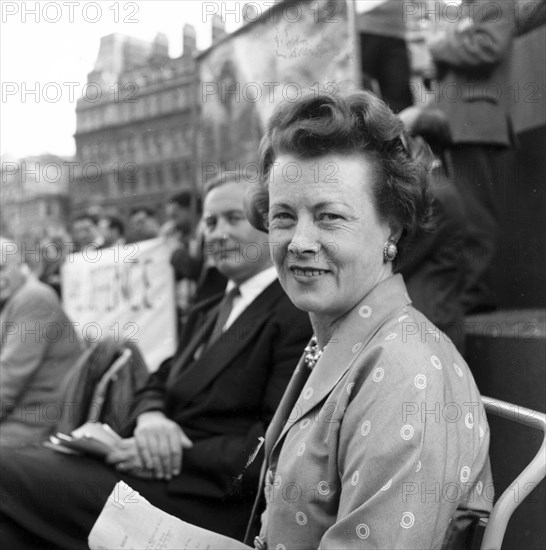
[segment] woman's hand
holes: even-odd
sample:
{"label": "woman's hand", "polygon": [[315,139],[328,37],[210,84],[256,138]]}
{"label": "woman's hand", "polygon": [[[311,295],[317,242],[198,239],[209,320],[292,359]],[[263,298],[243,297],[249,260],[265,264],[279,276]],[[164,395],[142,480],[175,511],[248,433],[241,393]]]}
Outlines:
{"label": "woman's hand", "polygon": [[168,419],[161,411],[150,411],[140,415],[137,420],[137,426],[134,432],[134,439],[143,465],[154,473],[155,477],[159,479],[170,479],[180,473],[181,469],[183,448],[191,448],[193,445],[178,424]]}
{"label": "woman's hand", "polygon": [[128,438],[118,442],[114,450],[109,453],[105,459],[106,463],[114,465],[117,470],[122,472],[126,472],[141,478],[150,479],[154,477],[154,472],[145,468],[141,458],[134,438]]}

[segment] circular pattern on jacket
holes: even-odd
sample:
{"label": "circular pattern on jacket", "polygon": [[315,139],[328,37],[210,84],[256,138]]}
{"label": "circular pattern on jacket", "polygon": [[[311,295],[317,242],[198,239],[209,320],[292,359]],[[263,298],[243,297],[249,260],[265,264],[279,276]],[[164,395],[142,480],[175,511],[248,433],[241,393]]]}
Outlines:
{"label": "circular pattern on jacket", "polygon": [[396,338],[397,337],[397,333],[391,333],[385,337],[386,342],[387,341],[390,341]]}
{"label": "circular pattern on jacket", "polygon": [[402,516],[402,518],[400,524],[403,528],[407,529],[411,528],[414,524],[415,523],[415,519],[414,515],[410,512],[405,512]]}
{"label": "circular pattern on jacket", "polygon": [[330,486],[328,482],[323,480],[319,482],[317,487],[320,494],[324,496],[329,494],[330,492]]}
{"label": "circular pattern on jacket", "polygon": [[419,460],[415,471],[418,472],[421,470],[422,464],[420,460]]}
{"label": "circular pattern on jacket", "polygon": [[312,396],[314,392],[314,391],[312,387],[308,387],[303,391],[302,396],[304,400],[309,400]]}
{"label": "circular pattern on jacket", "polygon": [[375,382],[379,382],[383,379],[384,375],[384,369],[380,367],[377,367],[373,372],[372,377]]}
{"label": "circular pattern on jacket", "polygon": [[442,365],[440,360],[437,356],[433,355],[432,357],[431,355],[431,361],[432,365],[437,369],[440,370],[442,369]]}
{"label": "circular pattern on jacket", "polygon": [[357,343],[353,345],[352,349],[352,353],[357,353],[362,347],[362,342],[357,342]]}
{"label": "circular pattern on jacket", "polygon": [[409,440],[412,438],[414,434],[414,429],[412,425],[406,424],[401,428],[400,433],[401,437],[405,440]]}
{"label": "circular pattern on jacket", "polygon": [[392,478],[379,490],[384,491],[388,490],[391,487],[392,483]]}
{"label": "circular pattern on jacket", "polygon": [[372,313],[372,309],[370,306],[364,305],[365,306],[361,306],[359,310],[359,314],[362,318],[366,318],[370,317]]}
{"label": "circular pattern on jacket", "polygon": [[355,384],[356,383],[352,382],[348,384],[346,390],[349,395],[351,394]]}
{"label": "circular pattern on jacket", "polygon": [[410,315],[405,314],[403,315],[398,318],[398,322],[401,322],[410,317],[408,316]]}
{"label": "circular pattern on jacket", "polygon": [[358,470],[354,472],[351,479],[351,485],[355,486],[358,484],[359,478],[359,472]]}
{"label": "circular pattern on jacket", "polygon": [[473,416],[471,413],[467,413],[465,417],[465,424],[467,428],[472,429],[474,426],[474,421]]}
{"label": "circular pattern on jacket", "polygon": [[297,450],[297,456],[300,457],[304,454],[306,446],[305,442],[304,442],[300,444]]}
{"label": "circular pattern on jacket", "polygon": [[479,495],[481,495],[483,490],[483,483],[481,480],[477,482],[476,487],[476,491],[477,491]]}
{"label": "circular pattern on jacket", "polygon": [[457,363],[454,363],[453,365],[454,369],[458,376],[462,378],[463,376],[463,372],[462,370]]}
{"label": "circular pattern on jacket", "polygon": [[308,521],[306,514],[300,511],[299,510],[296,514],[296,520],[299,525],[306,525]]}
{"label": "circular pattern on jacket", "polygon": [[461,470],[460,477],[461,482],[465,483],[466,482],[469,480],[471,472],[471,470],[468,466],[464,466]]}
{"label": "circular pattern on jacket", "polygon": [[284,544],[280,543],[276,545],[275,550],[287,550],[287,548]]}
{"label": "circular pattern on jacket", "polygon": [[308,427],[310,423],[310,419],[308,418],[304,418],[300,423],[300,429],[304,429]]}
{"label": "circular pattern on jacket", "polygon": [[371,428],[371,424],[369,420],[367,420],[363,422],[361,426],[361,432],[362,436],[367,436],[369,433]]}
{"label": "circular pattern on jacket", "polygon": [[425,389],[427,386],[427,379],[425,375],[423,374],[419,374],[415,376],[414,380],[414,384],[417,389]]}
{"label": "circular pattern on jacket", "polygon": [[480,424],[479,429],[479,437],[482,438],[485,434],[485,432],[482,426]]}
{"label": "circular pattern on jacket", "polygon": [[358,525],[357,524],[356,531],[357,536],[361,539],[366,539],[368,538],[370,534],[370,530],[368,526],[364,523],[362,523]]}

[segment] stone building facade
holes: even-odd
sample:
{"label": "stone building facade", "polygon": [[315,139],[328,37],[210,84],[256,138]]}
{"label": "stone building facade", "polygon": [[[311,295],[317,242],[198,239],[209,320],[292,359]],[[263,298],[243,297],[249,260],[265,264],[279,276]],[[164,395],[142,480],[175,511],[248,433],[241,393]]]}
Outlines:
{"label": "stone building facade", "polygon": [[196,66],[193,55],[196,47],[195,30],[187,24],[183,30],[184,48],[183,55],[177,58],[169,58],[167,38],[160,33],[152,43],[117,34],[103,36],[94,70],[89,74],[85,94],[77,101],[76,160],[75,177],[70,189],[72,204],[72,215],[91,209],[120,213],[123,217],[136,207],[145,206],[159,212],[168,195],[183,189],[194,189],[194,130],[199,114],[199,92]]}
{"label": "stone building facade", "polygon": [[70,167],[73,163],[73,159],[48,154],[20,159],[16,161],[2,158],[0,174],[1,234],[26,244],[28,250],[33,250],[34,244],[45,238],[63,236],[66,232],[69,210],[68,190],[70,183]]}

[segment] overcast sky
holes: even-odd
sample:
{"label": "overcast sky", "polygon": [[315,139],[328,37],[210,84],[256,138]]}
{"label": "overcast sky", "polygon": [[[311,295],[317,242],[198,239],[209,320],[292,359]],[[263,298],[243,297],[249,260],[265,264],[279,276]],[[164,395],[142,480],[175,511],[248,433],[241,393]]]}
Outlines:
{"label": "overcast sky", "polygon": [[[198,0],[173,0],[103,1],[95,2],[62,0],[50,1],[1,1],[0,6],[1,13],[0,46],[0,78],[2,82],[0,144],[1,155],[16,158],[48,152],[60,155],[73,155],[76,151],[73,137],[76,121],[75,113],[76,101],[86,83],[87,73],[93,69],[102,36],[116,32],[150,40],[159,32],[163,32],[169,37],[171,57],[179,56],[182,51],[182,30],[184,23],[194,24],[198,34],[198,47],[202,49],[211,44],[211,13],[224,8],[223,14],[228,30],[232,30],[240,24],[240,18],[228,10],[243,7],[244,2],[210,2]],[[52,82],[60,84],[61,94],[55,98],[58,87],[46,86]],[[39,97],[27,92],[36,88]],[[30,12],[38,8],[36,16]]]}

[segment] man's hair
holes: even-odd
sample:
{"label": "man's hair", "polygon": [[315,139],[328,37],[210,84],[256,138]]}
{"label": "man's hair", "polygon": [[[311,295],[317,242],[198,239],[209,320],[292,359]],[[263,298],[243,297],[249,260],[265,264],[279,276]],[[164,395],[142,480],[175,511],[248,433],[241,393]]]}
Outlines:
{"label": "man's hair", "polygon": [[79,214],[72,218],[71,226],[72,224],[73,226],[76,222],[81,221],[87,220],[91,221],[92,224],[96,226],[98,224],[99,218],[94,214],[86,212]]}
{"label": "man's hair", "polygon": [[268,187],[270,172],[278,155],[287,154],[302,158],[317,158],[331,154],[345,155],[360,154],[373,165],[375,176],[372,189],[376,209],[382,219],[399,223],[403,230],[402,236],[412,235],[419,229],[428,227],[430,216],[430,198],[425,177],[417,161],[416,150],[417,146],[407,134],[401,121],[384,102],[370,92],[363,91],[347,94],[309,94],[294,102],[284,102],[278,105],[270,119],[260,145],[259,156],[260,176],[257,183],[251,184],[247,198],[247,214],[251,223],[258,229],[267,231],[269,202]]}
{"label": "man's hair", "polygon": [[125,236],[125,225],[119,216],[111,215],[106,215],[102,218],[107,221],[110,229],[116,229],[121,236]]}
{"label": "man's hair", "polygon": [[190,208],[194,200],[193,198],[194,194],[189,190],[183,190],[171,196],[168,200],[169,203],[174,203],[183,208]]}
{"label": "man's hair", "polygon": [[227,173],[222,173],[214,178],[206,182],[203,189],[203,197],[206,197],[210,191],[221,186],[232,183],[239,183],[243,184],[239,178],[235,174],[231,172],[225,172]]}
{"label": "man's hair", "polygon": [[156,214],[155,211],[150,208],[142,206],[143,207],[138,207],[134,208],[130,211],[129,216],[130,218],[137,214],[141,212],[145,213],[148,217],[155,218],[156,218]]}

